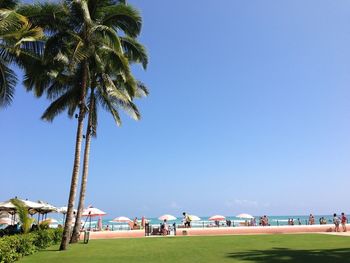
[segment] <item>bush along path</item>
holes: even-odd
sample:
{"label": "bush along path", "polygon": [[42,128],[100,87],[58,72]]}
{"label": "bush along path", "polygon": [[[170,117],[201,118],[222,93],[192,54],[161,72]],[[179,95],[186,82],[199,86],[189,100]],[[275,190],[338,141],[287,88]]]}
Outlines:
{"label": "bush along path", "polygon": [[35,231],[25,234],[19,234],[0,238],[0,263],[10,263],[14,262],[18,260],[24,256],[30,255],[34,253],[39,250],[44,249],[53,245],[57,244],[61,241],[62,235],[62,229],[49,229],[45,230],[41,230]]}

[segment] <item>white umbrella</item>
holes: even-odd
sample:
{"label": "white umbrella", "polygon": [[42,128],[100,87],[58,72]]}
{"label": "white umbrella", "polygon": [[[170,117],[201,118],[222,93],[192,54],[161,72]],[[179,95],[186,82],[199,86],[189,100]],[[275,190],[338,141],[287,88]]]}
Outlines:
{"label": "white umbrella", "polygon": [[2,202],[0,202],[0,210],[5,210],[3,211],[11,210],[15,210],[16,208],[12,203],[12,201],[11,203],[8,199],[8,201]]}
{"label": "white umbrella", "polygon": [[19,199],[18,200],[22,201],[27,208],[32,209],[40,209],[44,207],[44,205],[39,203],[27,200]]}
{"label": "white umbrella", "polygon": [[[39,209],[44,207],[44,205],[39,203],[27,200],[19,199],[17,200],[21,201],[24,205],[24,206],[28,208],[29,209]],[[12,200],[7,200],[9,201],[1,202],[0,203],[0,209],[2,208],[3,210],[10,209],[16,209],[16,206],[10,201]]]}
{"label": "white umbrella", "polygon": [[[57,208],[57,212],[59,213],[66,214],[68,209],[67,207],[59,207],[61,208]],[[72,210],[76,213],[77,211],[77,209]]]}
{"label": "white umbrella", "polygon": [[209,220],[214,221],[223,221],[227,218],[221,215],[215,215],[211,217],[210,216]]}
{"label": "white umbrella", "polygon": [[103,216],[107,214],[101,210],[97,208],[91,207],[87,207],[89,208],[84,209],[82,215],[83,216],[92,216],[90,217],[99,216]]}
{"label": "white umbrella", "polygon": [[169,221],[176,220],[177,218],[171,215],[167,214],[160,216],[158,219],[162,221],[166,220]]}
{"label": "white umbrella", "polygon": [[253,219],[254,217],[252,215],[244,213],[240,214],[235,217],[239,218],[248,219]]}
{"label": "white umbrella", "polygon": [[40,210],[46,213],[53,212],[57,212],[58,210],[59,209],[54,206],[46,202],[42,201],[38,201],[38,203],[43,205],[43,206]]}
{"label": "white umbrella", "polygon": [[199,216],[193,215],[189,215],[189,216],[192,222],[193,221],[199,221],[202,219],[198,217]]}
{"label": "white umbrella", "polygon": [[49,224],[58,224],[58,221],[56,219],[52,218],[48,218],[42,221],[43,222],[49,222]]}
{"label": "white umbrella", "polygon": [[122,216],[114,218],[112,221],[109,222],[125,223],[131,222],[132,220],[130,218]]}

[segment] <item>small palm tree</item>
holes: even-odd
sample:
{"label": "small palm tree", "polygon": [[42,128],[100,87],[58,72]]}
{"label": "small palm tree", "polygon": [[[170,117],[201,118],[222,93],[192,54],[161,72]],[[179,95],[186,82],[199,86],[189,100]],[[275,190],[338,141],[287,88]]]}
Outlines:
{"label": "small palm tree", "polygon": [[31,227],[35,220],[34,218],[29,217],[29,214],[28,209],[21,200],[15,198],[10,200],[13,205],[15,205],[16,209],[16,213],[18,214],[19,219],[23,233],[27,233],[30,231]]}

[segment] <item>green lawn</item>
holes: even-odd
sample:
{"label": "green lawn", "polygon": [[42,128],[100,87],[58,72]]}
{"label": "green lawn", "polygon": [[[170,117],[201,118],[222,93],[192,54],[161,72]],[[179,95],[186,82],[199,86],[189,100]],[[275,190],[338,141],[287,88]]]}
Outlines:
{"label": "green lawn", "polygon": [[166,263],[176,262],[185,263],[202,263],[209,262],[213,263],[226,262],[254,262],[269,263],[286,262],[284,263],[295,262],[340,263],[350,262],[350,237],[346,237],[315,234],[306,234],[304,235],[275,235],[241,236],[199,237],[176,237],[133,239],[123,239],[91,241],[88,245],[80,244],[70,246],[69,250],[62,252],[57,251],[57,247],[53,247],[22,259],[21,262],[28,262],[39,263],[44,262],[55,263],[82,262],[86,263],[93,262],[104,262],[141,263],[145,262]]}

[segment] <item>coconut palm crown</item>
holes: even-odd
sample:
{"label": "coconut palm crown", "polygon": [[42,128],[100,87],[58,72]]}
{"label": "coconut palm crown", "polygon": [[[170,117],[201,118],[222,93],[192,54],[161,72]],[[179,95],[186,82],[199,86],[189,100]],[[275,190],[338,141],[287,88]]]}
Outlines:
{"label": "coconut palm crown", "polygon": [[17,77],[10,64],[16,64],[21,68],[25,67],[26,61],[30,60],[31,57],[35,55],[39,43],[34,43],[42,39],[43,35],[42,28],[32,25],[26,17],[17,12],[17,7],[18,1],[12,0],[4,0],[0,2],[0,107],[5,107],[11,104],[14,94],[17,81]]}

